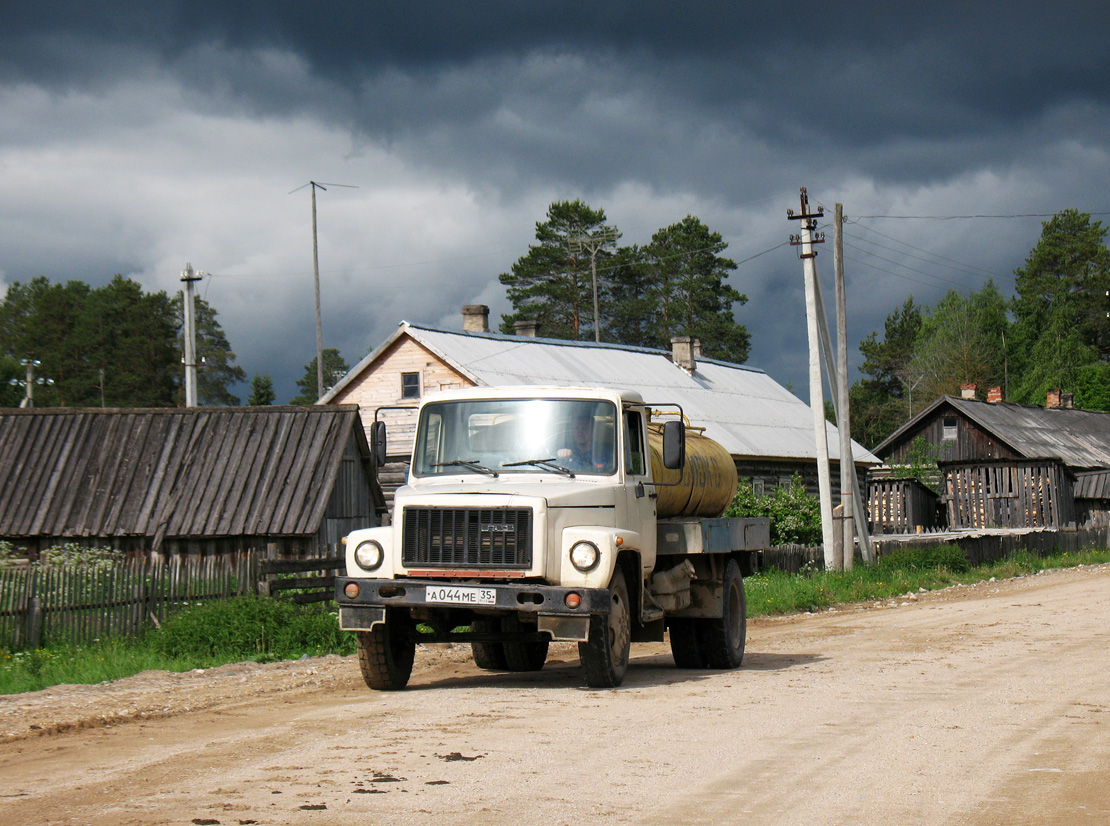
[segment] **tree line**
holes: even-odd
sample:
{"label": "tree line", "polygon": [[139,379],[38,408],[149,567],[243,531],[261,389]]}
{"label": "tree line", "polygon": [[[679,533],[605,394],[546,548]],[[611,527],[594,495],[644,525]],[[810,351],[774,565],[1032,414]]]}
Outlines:
{"label": "tree line", "polygon": [[1110,250],[1105,246],[1106,227],[1075,209],[1064,211],[1043,223],[1040,238],[1015,274],[1015,295],[1008,300],[991,280],[980,290],[964,294],[950,290],[933,308],[916,303],[912,295],[886,318],[883,330],[870,333],[860,344],[863,377],[850,388],[852,435],[868,447],[874,447],[941,394],[959,395],[961,384],[976,384],[981,394],[991,387],[1001,387],[1005,401],[1044,406],[1048,390],[1057,388],[1073,393],[1076,408],[1110,411]]}
{"label": "tree line", "polygon": [[[35,406],[102,407],[166,407],[183,405],[183,304],[181,294],[171,296],[162,291],[146,294],[139,283],[117,274],[107,285],[96,289],[79,279],[60,284],[43,277],[10,285],[0,304],[0,406],[18,407],[25,391],[17,382],[25,381],[24,359],[38,359],[37,376],[53,383],[34,387]],[[204,357],[204,367],[198,370],[198,401],[204,405],[235,405],[240,399],[229,389],[246,378],[218,321],[216,310],[198,296],[195,317],[198,358]]]}

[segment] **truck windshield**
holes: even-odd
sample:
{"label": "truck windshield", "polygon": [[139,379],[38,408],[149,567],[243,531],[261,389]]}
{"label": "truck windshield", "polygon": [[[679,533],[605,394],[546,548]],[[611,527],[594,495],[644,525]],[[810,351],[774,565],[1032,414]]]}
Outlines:
{"label": "truck windshield", "polygon": [[424,406],[418,425],[412,471],[417,476],[459,474],[461,466],[482,467],[498,473],[552,473],[566,475],[610,475],[616,471],[616,406],[607,401],[564,399],[483,399],[485,400],[432,402]]}

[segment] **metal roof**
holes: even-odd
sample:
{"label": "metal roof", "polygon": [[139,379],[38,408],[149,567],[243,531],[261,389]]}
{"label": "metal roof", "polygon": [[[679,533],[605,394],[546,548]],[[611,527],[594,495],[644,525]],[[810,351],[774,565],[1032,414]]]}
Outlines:
{"label": "metal roof", "polygon": [[[810,407],[758,369],[705,358],[698,359],[693,375],[672,363],[669,351],[610,344],[459,331],[403,322],[396,333],[359,363],[321,402],[326,402],[362,373],[401,335],[407,334],[478,385],[519,385],[594,386],[639,392],[647,403],[679,402],[693,425],[706,428],[706,435],[722,444],[733,456],[775,459],[816,460],[816,451]],[[835,426],[827,424],[830,459],[839,460],[839,439]],[[878,464],[878,458],[853,441],[853,453],[857,463]]]}
{"label": "metal roof", "polygon": [[341,406],[94,410],[0,410],[0,536],[12,538],[36,536],[77,537],[151,536],[157,549],[164,537],[203,537],[249,535],[282,536],[314,535],[319,529],[349,440],[354,436],[364,457],[368,452],[356,405]]}
{"label": "metal roof", "polygon": [[994,435],[1022,457],[1032,459],[1057,458],[1070,468],[1110,468],[1110,413],[1075,409],[1035,407],[1010,403],[998,403],[942,396],[878,446],[876,452],[882,452],[925,419],[931,417],[940,406],[949,405]]}

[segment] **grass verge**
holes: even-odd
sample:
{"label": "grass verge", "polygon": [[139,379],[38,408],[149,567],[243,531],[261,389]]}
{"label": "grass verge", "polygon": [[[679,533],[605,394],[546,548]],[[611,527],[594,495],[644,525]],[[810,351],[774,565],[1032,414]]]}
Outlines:
{"label": "grass verge", "polygon": [[857,565],[852,571],[840,572],[815,571],[794,575],[771,569],[745,580],[748,612],[750,617],[820,610],[839,604],[886,599],[912,592],[936,590],[954,585],[1032,574],[1045,569],[1073,567],[1110,561],[1110,549],[1091,550],[1040,557],[1022,553],[1001,561],[970,567],[961,551],[953,545],[939,548],[909,549],[888,554],[878,564],[871,566]]}

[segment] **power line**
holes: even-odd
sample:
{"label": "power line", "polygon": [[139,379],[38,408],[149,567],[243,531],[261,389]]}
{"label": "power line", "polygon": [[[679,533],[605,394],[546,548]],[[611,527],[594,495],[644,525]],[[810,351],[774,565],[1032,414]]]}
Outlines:
{"label": "power line", "polygon": [[[938,215],[863,215],[855,216],[855,220],[866,219],[920,220],[950,221],[954,220],[991,219],[1045,218],[1057,217],[1058,213],[996,214]],[[1087,212],[1090,216],[1110,215],[1110,211]]]}
{"label": "power line", "polygon": [[[868,232],[873,233],[908,248],[932,257],[938,259],[937,263],[926,259],[918,259],[954,270],[962,270],[967,272],[978,271],[993,278],[1013,278],[1012,274],[1008,275],[997,273],[991,270],[944,256],[913,245],[894,237],[881,232],[873,228],[859,224],[858,220],[849,222]],[[860,240],[900,254],[907,254],[901,251],[882,245],[877,242],[861,238]],[[957,266],[950,266],[941,262],[948,262]],[[918,256],[908,256],[916,258]]]}

